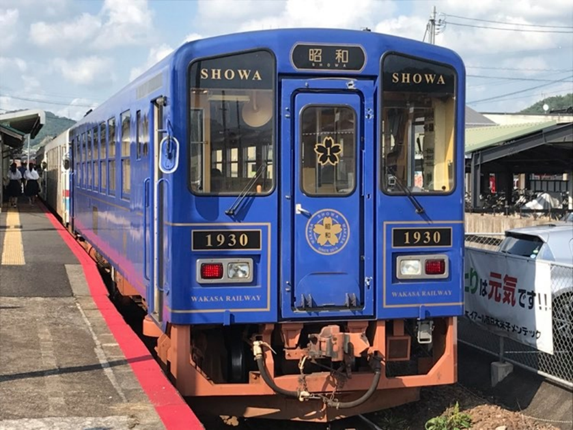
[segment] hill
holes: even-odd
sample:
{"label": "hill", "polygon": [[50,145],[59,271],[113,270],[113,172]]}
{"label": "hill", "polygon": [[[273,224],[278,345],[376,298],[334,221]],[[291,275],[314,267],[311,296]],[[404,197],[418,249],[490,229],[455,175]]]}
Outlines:
{"label": "hill", "polygon": [[45,137],[54,137],[58,135],[64,131],[72,126],[76,121],[70,119],[65,117],[60,117],[48,111],[45,111],[46,117],[46,121],[44,125],[36,137],[30,141],[30,146],[33,147],[37,146]]}
{"label": "hill", "polygon": [[543,107],[546,103],[548,106],[548,112],[556,111],[560,111],[569,113],[573,113],[573,93],[571,93],[561,96],[548,97],[542,100],[519,112],[525,114],[545,114]]}

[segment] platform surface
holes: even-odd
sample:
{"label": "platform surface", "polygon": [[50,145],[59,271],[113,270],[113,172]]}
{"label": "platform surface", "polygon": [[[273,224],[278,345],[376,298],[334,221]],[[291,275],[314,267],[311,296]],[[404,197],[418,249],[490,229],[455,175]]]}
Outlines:
{"label": "platform surface", "polygon": [[127,359],[110,330],[91,294],[81,265],[40,206],[23,203],[16,209],[5,206],[0,214],[0,429],[142,429],[157,430],[165,427],[157,411],[132,371],[130,363],[137,360],[156,366],[150,353]]}

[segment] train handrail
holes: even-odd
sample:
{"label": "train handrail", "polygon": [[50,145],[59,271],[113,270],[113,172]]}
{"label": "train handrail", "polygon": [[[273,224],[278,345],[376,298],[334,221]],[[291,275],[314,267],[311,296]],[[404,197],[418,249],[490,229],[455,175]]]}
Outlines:
{"label": "train handrail", "polygon": [[159,272],[158,268],[159,264],[158,262],[159,248],[159,237],[158,233],[159,229],[159,205],[158,201],[159,187],[162,182],[169,184],[166,178],[161,178],[155,183],[154,190],[154,214],[153,225],[154,229],[153,234],[154,239],[153,243],[154,247],[154,255],[153,286],[160,292],[164,292],[163,286],[159,286]]}
{"label": "train handrail", "polygon": [[144,180],[144,196],[143,219],[143,252],[144,257],[143,260],[143,268],[144,278],[148,281],[150,281],[150,277],[148,275],[147,252],[147,212],[149,205],[149,191],[148,186],[150,182],[150,178],[149,177]]}
{"label": "train handrail", "polygon": [[[180,146],[179,141],[175,137],[171,135],[166,135],[168,136],[163,137],[159,145],[159,149],[161,160],[160,158],[159,167],[162,173],[169,174],[173,173],[177,170],[179,162],[179,150]],[[163,153],[162,148],[166,141],[173,141],[175,148],[174,150],[166,150],[167,155],[173,152],[175,159],[172,168],[165,168],[162,161],[161,161]]]}

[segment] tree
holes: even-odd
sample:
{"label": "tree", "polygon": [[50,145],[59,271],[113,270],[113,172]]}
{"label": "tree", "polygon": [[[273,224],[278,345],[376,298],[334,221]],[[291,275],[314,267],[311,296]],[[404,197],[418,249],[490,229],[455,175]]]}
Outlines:
{"label": "tree", "polygon": [[523,114],[545,114],[543,107],[546,103],[548,105],[548,109],[547,113],[550,113],[552,111],[561,111],[566,112],[569,108],[569,113],[573,113],[573,92],[565,95],[549,97],[542,100],[519,112]]}

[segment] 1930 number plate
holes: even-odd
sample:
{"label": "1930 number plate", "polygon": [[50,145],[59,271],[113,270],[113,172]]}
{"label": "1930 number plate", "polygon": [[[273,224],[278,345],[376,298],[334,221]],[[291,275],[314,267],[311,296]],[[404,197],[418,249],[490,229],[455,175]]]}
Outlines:
{"label": "1930 number plate", "polygon": [[220,250],[261,250],[261,230],[194,230],[192,233],[192,250],[201,250],[205,251]]}
{"label": "1930 number plate", "polygon": [[407,247],[448,247],[452,246],[452,228],[394,228],[392,231],[392,245],[394,248]]}

